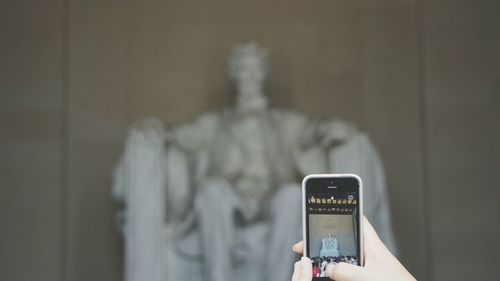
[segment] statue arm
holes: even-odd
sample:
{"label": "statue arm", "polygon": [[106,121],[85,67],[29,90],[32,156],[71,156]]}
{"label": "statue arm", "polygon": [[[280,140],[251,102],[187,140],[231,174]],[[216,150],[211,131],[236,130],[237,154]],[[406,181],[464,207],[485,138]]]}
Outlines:
{"label": "statue arm", "polygon": [[275,109],[273,112],[276,120],[279,125],[283,142],[290,148],[293,155],[296,168],[299,174],[304,175],[315,173],[327,173],[327,168],[325,150],[320,146],[318,144],[318,126],[321,121],[298,112],[292,111],[279,110]]}
{"label": "statue arm", "polygon": [[295,148],[307,149],[313,146],[320,146],[323,148],[331,148],[331,146],[344,141],[350,136],[358,132],[358,130],[355,125],[340,119],[332,118],[323,118],[325,119],[314,118],[298,112],[290,111],[276,110],[275,114],[279,123],[282,128],[283,139],[290,142],[289,145]]}
{"label": "statue arm", "polygon": [[142,156],[142,154],[136,152],[145,148],[153,149],[157,154],[161,154],[162,145],[166,138],[165,129],[165,123],[157,119],[147,118],[149,119],[144,119],[131,125],[126,138],[125,145],[125,150],[114,169],[113,173],[112,194],[115,200],[125,204],[131,189],[131,174],[134,167],[132,164],[143,159],[137,159],[138,156]]}
{"label": "statue arm", "polygon": [[350,137],[358,133],[359,131],[355,125],[344,120],[333,118],[329,118],[321,120],[317,120],[314,129],[314,135],[316,136],[317,144],[326,149],[330,149],[334,145],[344,142]]}
{"label": "statue arm", "polygon": [[169,130],[167,141],[181,148],[187,152],[192,153],[198,152],[200,150],[207,147],[215,139],[218,123],[218,117],[216,113],[208,113],[199,117],[198,119],[191,123],[186,123],[173,128]]}
{"label": "statue arm", "polygon": [[293,153],[297,169],[302,175],[314,173],[329,173],[328,165],[329,166],[326,152],[336,145],[343,142],[358,130],[352,125],[340,120],[331,118],[325,119],[312,118],[304,114],[292,111],[282,111],[276,110],[275,113],[278,121],[282,129],[283,140],[287,142]]}
{"label": "statue arm", "polygon": [[295,150],[305,147],[309,146],[317,140],[315,135],[317,123],[315,119],[313,119],[306,115],[302,113],[294,111],[290,111],[274,109],[273,112],[275,119],[279,125],[283,141],[287,142],[287,144]]}
{"label": "statue arm", "polygon": [[166,203],[165,174],[163,170],[166,155],[165,146],[165,125],[162,121],[155,119],[146,119],[132,125],[127,135],[124,152],[115,172],[113,191],[116,198],[120,199],[124,204],[122,227],[125,240],[125,275],[127,279],[134,280],[144,279],[157,281],[163,278],[151,278],[162,276],[163,261],[165,260],[165,252],[158,250],[164,247],[165,214],[168,213]]}
{"label": "statue arm", "polygon": [[[176,220],[181,218],[189,206],[190,190],[190,169],[185,151],[179,148],[177,144],[172,142],[168,145],[165,145],[172,136],[171,132],[163,121],[156,119],[149,118],[138,121],[131,125],[125,143],[125,150],[114,171],[112,192],[115,199],[123,203],[125,210],[116,217],[121,229],[129,221],[131,212],[135,205],[137,192],[151,193],[160,193],[157,197],[166,199],[158,203],[165,216],[162,220]],[[146,196],[141,195],[141,199]]]}

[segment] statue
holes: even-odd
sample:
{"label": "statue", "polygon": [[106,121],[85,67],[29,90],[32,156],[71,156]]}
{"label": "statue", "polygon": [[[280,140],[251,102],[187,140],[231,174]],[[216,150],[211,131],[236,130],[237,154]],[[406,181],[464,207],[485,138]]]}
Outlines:
{"label": "statue", "polygon": [[393,244],[382,166],[377,154],[367,137],[353,125],[341,120],[318,120],[297,112],[287,111],[270,107],[264,92],[264,85],[269,73],[268,51],[255,42],[248,42],[236,47],[229,58],[229,75],[234,81],[236,92],[236,104],[221,111],[205,113],[192,123],[170,126],[157,119],[143,120],[132,126],[127,141],[124,154],[115,171],[114,196],[125,203],[123,231],[125,236],[125,280],[176,281],[199,279],[210,281],[221,281],[239,279],[246,281],[274,280],[285,281],[289,279],[295,257],[289,247],[301,238],[301,195],[299,183],[303,176],[310,173],[333,172],[358,172],[367,182],[365,196],[370,196],[364,209],[386,243]]}
{"label": "statue", "polygon": [[322,247],[320,252],[320,256],[325,257],[335,257],[339,256],[338,246],[338,242],[336,238],[334,238],[330,233],[327,237],[323,237],[322,240]]}

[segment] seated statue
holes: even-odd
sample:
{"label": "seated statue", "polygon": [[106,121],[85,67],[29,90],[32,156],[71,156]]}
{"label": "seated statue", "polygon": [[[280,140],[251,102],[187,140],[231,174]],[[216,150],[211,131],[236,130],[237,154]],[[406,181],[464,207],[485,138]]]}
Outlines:
{"label": "seated statue", "polygon": [[359,173],[365,182],[366,212],[383,239],[391,246],[393,241],[382,164],[368,138],[352,124],[336,119],[319,120],[300,113],[270,107],[264,92],[264,84],[269,72],[268,51],[254,42],[249,42],[236,47],[229,58],[229,73],[235,84],[236,92],[235,106],[219,111],[205,113],[192,123],[170,126],[157,119],[145,119],[133,125],[127,138],[124,154],[115,171],[113,193],[116,198],[124,202],[124,209],[121,218],[125,242],[125,281],[177,281],[188,280],[227,281],[231,280],[256,281],[269,280],[288,281],[296,257],[290,249],[291,245],[301,239],[301,194],[299,184],[303,176],[310,173],[345,172]]}
{"label": "seated statue", "polygon": [[336,238],[334,238],[330,233],[327,237],[323,237],[322,240],[322,247],[320,251],[320,256],[325,257],[335,257],[339,256],[338,246],[338,242]]}

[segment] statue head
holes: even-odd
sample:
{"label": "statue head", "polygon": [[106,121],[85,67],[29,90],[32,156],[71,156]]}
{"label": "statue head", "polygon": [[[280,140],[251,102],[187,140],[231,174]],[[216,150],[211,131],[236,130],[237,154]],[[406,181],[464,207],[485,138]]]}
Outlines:
{"label": "statue head", "polygon": [[240,44],[234,48],[228,60],[229,66],[229,75],[233,80],[236,86],[238,107],[240,111],[247,112],[263,109],[267,104],[267,100],[264,96],[263,90],[264,82],[268,75],[269,71],[269,54],[267,50],[254,41],[249,41]]}
{"label": "statue head", "polygon": [[269,72],[269,51],[254,41],[249,41],[240,44],[234,48],[229,58],[229,75],[234,81],[236,88],[236,98],[237,100],[236,107],[239,112],[244,113],[259,112],[267,107],[267,99],[264,95],[263,89],[265,81]]}
{"label": "statue head", "polygon": [[229,75],[237,84],[244,83],[256,83],[261,84],[267,77],[269,70],[269,55],[268,50],[255,41],[248,41],[240,44],[234,48],[229,58]]}

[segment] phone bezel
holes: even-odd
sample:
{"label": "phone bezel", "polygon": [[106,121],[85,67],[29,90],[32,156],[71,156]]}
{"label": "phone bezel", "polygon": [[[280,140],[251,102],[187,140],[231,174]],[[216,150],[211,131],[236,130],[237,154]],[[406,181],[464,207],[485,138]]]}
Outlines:
{"label": "phone bezel", "polygon": [[360,258],[359,256],[361,266],[364,266],[364,246],[363,215],[363,186],[361,178],[355,174],[312,174],[305,177],[302,182],[302,210],[303,232],[304,249],[303,254],[304,258],[308,256],[307,250],[307,237],[308,239],[307,230],[307,222],[306,218],[307,214],[306,203],[306,193],[307,181],[311,179],[315,179],[319,178],[327,180],[334,180],[340,178],[352,178],[356,179],[358,183],[359,201],[359,212],[358,216],[359,224],[359,236]]}

